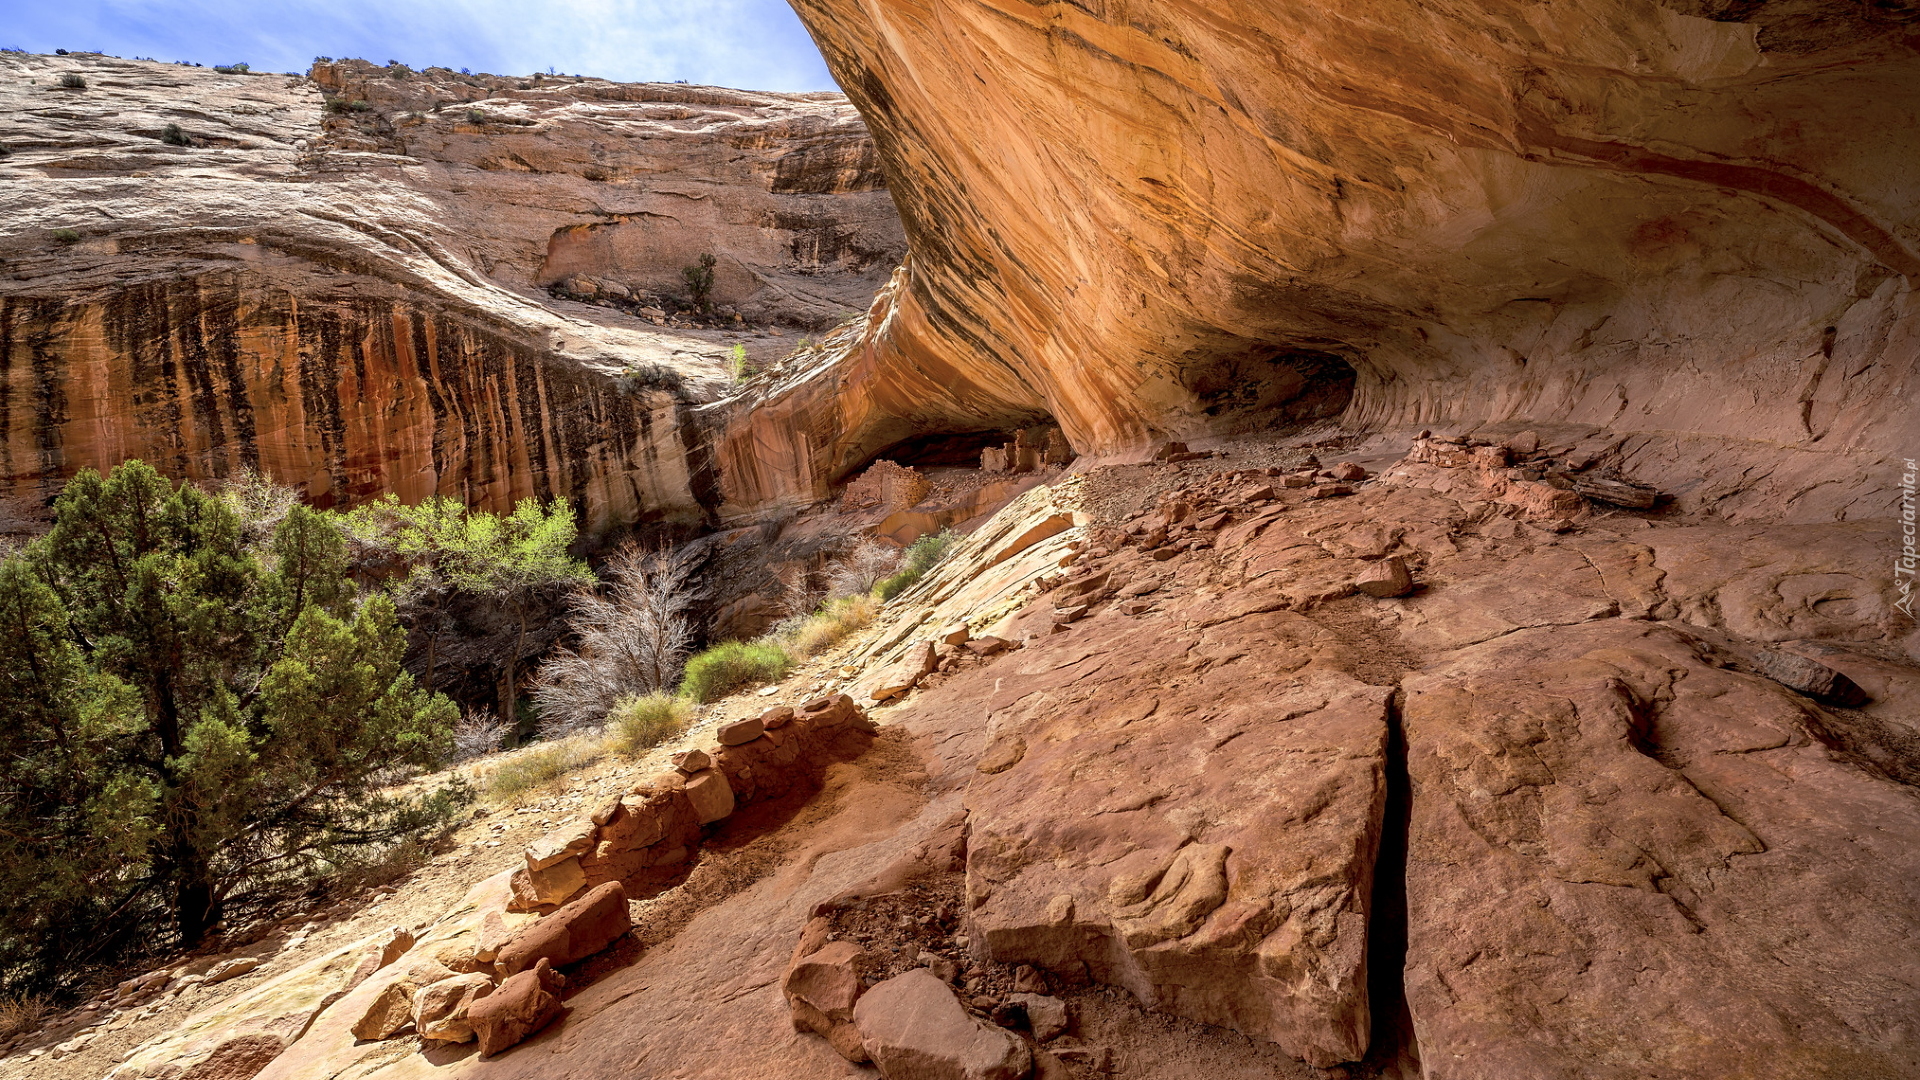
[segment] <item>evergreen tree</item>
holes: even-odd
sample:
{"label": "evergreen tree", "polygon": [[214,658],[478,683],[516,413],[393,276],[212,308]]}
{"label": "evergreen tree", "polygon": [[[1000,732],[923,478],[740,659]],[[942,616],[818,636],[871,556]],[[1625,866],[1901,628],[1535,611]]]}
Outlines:
{"label": "evergreen tree", "polygon": [[400,770],[434,766],[449,749],[454,706],[419,689],[400,665],[406,642],[388,598],[356,599],[341,531],[323,513],[292,505],[264,545],[249,549],[231,503],[186,484],[176,488],[141,462],[127,462],[104,478],[88,469],[72,479],[57,501],[52,531],[0,565],[0,865],[11,900],[0,918],[0,977],[45,985],[81,964],[148,938],[163,925],[193,944],[231,908],[368,849],[408,837],[447,819],[461,796],[451,788],[410,800],[387,791]]}
{"label": "evergreen tree", "polygon": [[562,500],[521,499],[508,516],[469,510],[451,498],[431,498],[409,507],[390,495],[349,512],[345,528],[357,547],[359,563],[373,569],[427,639],[427,678],[431,681],[438,638],[447,623],[448,602],[455,593],[489,601],[510,617],[515,632],[488,650],[501,672],[499,695],[502,713],[511,728],[516,723],[521,666],[527,658],[527,632],[532,615],[573,588],[597,583],[587,564],[567,553],[578,533],[572,509]]}

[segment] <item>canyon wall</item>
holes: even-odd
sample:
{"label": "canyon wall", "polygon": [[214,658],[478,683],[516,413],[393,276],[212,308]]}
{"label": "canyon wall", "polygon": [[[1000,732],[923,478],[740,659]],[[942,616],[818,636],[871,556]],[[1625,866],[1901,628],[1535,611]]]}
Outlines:
{"label": "canyon wall", "polygon": [[1744,484],[1698,492],[1694,505],[1730,516],[1879,517],[1891,510],[1898,455],[1912,451],[1920,265],[1920,62],[1912,7],[1810,2],[1762,5],[1601,0],[1565,5],[1259,2],[1225,8],[1128,2],[1026,4],[987,0],[794,0],[839,80],[870,124],[904,219],[913,257],[840,372],[785,388],[779,408],[820,418],[812,476],[793,475],[796,490],[885,449],[903,430],[963,430],[1023,415],[1052,415],[1082,454],[1130,455],[1165,437],[1200,440],[1271,429],[1289,402],[1329,373],[1354,373],[1342,420],[1350,430],[1554,423],[1647,435],[1621,448],[1620,466],[1684,495],[1709,474],[1746,475]]}
{"label": "canyon wall", "polygon": [[[859,312],[903,256],[904,239],[861,121],[839,94],[762,94],[694,86],[413,72],[352,61],[317,64],[311,77],[236,74],[96,56],[2,56],[0,142],[0,531],[32,530],[67,475],[140,455],[178,477],[215,480],[243,466],[267,470],[321,505],[351,504],[391,491],[409,500],[445,493],[494,510],[527,496],[571,498],[592,532],[646,520],[706,521],[719,500],[704,436],[688,425],[691,407],[725,394],[732,346],[770,362],[791,347],[782,333],[827,327]],[[713,311],[694,312],[681,269],[714,254]],[[80,74],[85,89],[60,86],[63,74]]]}

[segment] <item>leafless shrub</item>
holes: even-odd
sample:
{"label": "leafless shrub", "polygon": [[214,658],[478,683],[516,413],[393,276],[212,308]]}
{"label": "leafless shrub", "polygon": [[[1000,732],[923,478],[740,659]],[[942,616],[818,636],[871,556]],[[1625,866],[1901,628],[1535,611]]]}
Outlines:
{"label": "leafless shrub", "polygon": [[234,512],[240,522],[243,542],[250,548],[263,549],[271,540],[277,528],[300,498],[300,492],[293,487],[276,483],[270,476],[246,466],[219,482],[217,490],[220,497]]}
{"label": "leafless shrub", "polygon": [[573,595],[570,627],[577,639],[575,647],[558,649],[542,666],[531,692],[543,715],[542,732],[552,735],[602,723],[613,706],[624,697],[670,691],[681,673],[692,638],[692,628],[685,614],[697,595],[692,576],[698,560],[685,549],[643,550],[630,544],[608,562],[611,587],[606,596],[586,588]]}
{"label": "leafless shrub", "polygon": [[505,721],[498,718],[491,709],[483,707],[467,712],[456,724],[453,731],[455,748],[454,760],[463,761],[496,752],[502,744],[508,727]]}
{"label": "leafless shrub", "polygon": [[890,574],[898,564],[900,555],[898,549],[870,539],[859,542],[850,553],[838,560],[828,572],[829,599],[869,593],[880,580]]}
{"label": "leafless shrub", "polygon": [[808,617],[821,606],[827,595],[827,587],[822,573],[802,570],[789,581],[783,582],[781,601],[789,613],[789,620],[796,623]]}
{"label": "leafless shrub", "polygon": [[51,1010],[49,1003],[42,998],[31,995],[0,996],[0,1039],[6,1039],[38,1028],[42,1020]]}

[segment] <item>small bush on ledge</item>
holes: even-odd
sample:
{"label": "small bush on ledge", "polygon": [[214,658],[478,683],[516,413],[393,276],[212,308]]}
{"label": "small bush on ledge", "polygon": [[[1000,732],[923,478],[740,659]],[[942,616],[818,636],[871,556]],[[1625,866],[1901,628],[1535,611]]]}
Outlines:
{"label": "small bush on ledge", "polygon": [[178,124],[170,123],[163,128],[159,139],[163,144],[178,146],[192,146],[192,141],[183,131]]}
{"label": "small bush on ledge", "polygon": [[88,83],[84,77],[75,73],[66,73],[60,77],[59,84],[62,88],[83,90],[88,88]]}
{"label": "small bush on ledge", "polygon": [[687,663],[681,689],[683,695],[698,703],[713,702],[754,684],[777,681],[785,676],[793,663],[791,655],[780,644],[764,641],[752,642],[726,642],[698,654]]}
{"label": "small bush on ledge", "polygon": [[631,695],[620,700],[608,714],[609,747],[623,756],[637,756],[684,731],[690,719],[690,709],[684,700],[665,693],[654,693],[642,695]]}
{"label": "small bush on ledge", "polygon": [[960,535],[949,530],[923,536],[909,545],[905,552],[902,569],[897,573],[879,582],[873,591],[882,600],[890,600],[920,580],[937,565]]}

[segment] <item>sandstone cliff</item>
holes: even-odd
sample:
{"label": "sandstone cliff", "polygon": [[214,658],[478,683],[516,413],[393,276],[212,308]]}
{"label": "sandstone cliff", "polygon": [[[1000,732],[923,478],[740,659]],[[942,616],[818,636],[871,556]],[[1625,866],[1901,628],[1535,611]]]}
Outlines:
{"label": "sandstone cliff", "polygon": [[[833,420],[812,439],[838,452],[791,466],[829,474],[894,442],[903,428],[965,430],[1019,416],[1051,414],[1082,454],[1133,454],[1159,437],[1214,438],[1336,412],[1349,429],[1494,422],[1565,423],[1652,435],[1621,450],[1618,462],[1728,515],[1878,516],[1889,510],[1890,459],[1912,448],[1920,239],[1913,161],[1920,160],[1920,66],[1911,7],[1816,2],[1768,5],[1599,0],[1553,6],[1254,3],[1202,8],[1144,4],[795,0],[837,77],[872,126],[914,253],[869,335],[836,374],[793,389],[779,408]],[[1744,484],[1697,491],[1707,473],[1745,474]]]}
{"label": "sandstone cliff", "polygon": [[[593,531],[648,518],[704,519],[717,498],[702,439],[687,427],[688,407],[723,393],[730,345],[770,361],[792,343],[768,331],[826,326],[860,310],[901,257],[902,236],[861,122],[839,94],[760,94],[700,87],[412,73],[351,61],[316,65],[312,78],[234,74],[94,56],[44,57],[1,57],[0,179],[0,500],[9,519],[28,525],[72,471],[143,456],[178,477],[213,478],[245,465],[268,470],[321,504],[353,502],[390,490],[411,501],[438,492],[497,509],[528,495],[576,499]],[[713,252],[715,319],[674,318],[688,298],[680,269]],[[61,87],[62,74],[80,74],[87,88]]]}

